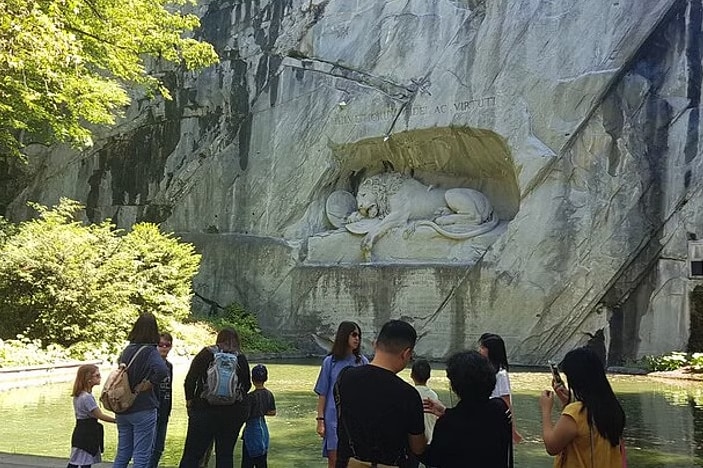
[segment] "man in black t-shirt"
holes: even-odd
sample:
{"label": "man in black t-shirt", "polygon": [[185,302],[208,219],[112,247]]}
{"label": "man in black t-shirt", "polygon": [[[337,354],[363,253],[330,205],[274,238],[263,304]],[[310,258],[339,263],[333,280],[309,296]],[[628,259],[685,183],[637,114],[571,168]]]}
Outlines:
{"label": "man in black t-shirt", "polygon": [[426,447],[423,406],[415,388],[395,375],[406,367],[411,358],[417,335],[413,327],[408,323],[398,320],[391,320],[382,327],[375,344],[375,357],[369,365],[358,367],[348,367],[341,372],[335,386],[335,399],[338,415],[338,451],[337,468],[378,466],[405,467],[408,461],[408,453],[421,454]]}

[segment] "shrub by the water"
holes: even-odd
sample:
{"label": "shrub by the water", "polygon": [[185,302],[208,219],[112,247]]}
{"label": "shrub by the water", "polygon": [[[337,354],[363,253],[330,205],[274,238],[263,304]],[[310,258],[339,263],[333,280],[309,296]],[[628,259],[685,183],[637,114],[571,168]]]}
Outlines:
{"label": "shrub by the water", "polygon": [[192,277],[197,273],[200,260],[192,245],[181,242],[170,235],[161,233],[156,225],[144,223],[135,225],[130,233],[122,234],[109,220],[98,224],[85,224],[79,220],[82,206],[74,201],[62,199],[58,205],[50,209],[40,205],[31,205],[38,211],[38,218],[5,228],[0,245],[0,339],[15,339],[18,335],[47,344],[57,344],[68,349],[76,358],[85,358],[86,353],[107,346],[106,351],[113,351],[121,347],[137,315],[145,310],[154,313],[163,325],[185,318],[190,311]]}
{"label": "shrub by the water", "polygon": [[25,366],[48,364],[54,364],[58,362],[71,360],[66,350],[58,345],[53,345],[43,346],[41,340],[30,340],[20,335],[17,339],[7,340],[0,339],[0,367]]}
{"label": "shrub by the water", "polygon": [[703,372],[703,353],[693,353],[673,352],[669,354],[658,356],[646,356],[644,359],[648,370],[653,371],[671,371],[683,368],[686,368],[693,372]]}
{"label": "shrub by the water", "polygon": [[254,351],[266,353],[275,353],[289,350],[289,345],[279,340],[264,336],[255,315],[247,311],[239,304],[235,302],[227,306],[222,315],[210,320],[212,324],[217,330],[226,327],[231,327],[238,331],[242,344],[242,348],[249,352]]}

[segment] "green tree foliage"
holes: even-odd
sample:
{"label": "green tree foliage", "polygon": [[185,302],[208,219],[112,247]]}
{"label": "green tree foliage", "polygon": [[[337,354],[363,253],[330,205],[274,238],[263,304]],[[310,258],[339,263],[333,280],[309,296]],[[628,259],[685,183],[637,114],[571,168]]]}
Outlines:
{"label": "green tree foliage", "polygon": [[272,353],[287,351],[291,348],[288,344],[277,339],[264,336],[260,327],[256,316],[247,311],[238,303],[234,302],[227,306],[223,311],[223,315],[210,320],[215,329],[219,330],[225,327],[230,327],[236,329],[240,337],[242,348],[249,352],[254,351]]}
{"label": "green tree foliage", "polygon": [[685,368],[690,372],[699,373],[703,372],[703,353],[695,353],[673,352],[668,354],[657,356],[658,355],[645,356],[644,360],[647,370],[654,371],[671,371]]}
{"label": "green tree foliage", "polygon": [[2,216],[0,216],[0,249],[2,247],[8,238],[9,238],[17,232],[17,226],[9,222]]}
{"label": "green tree foliage", "polygon": [[124,279],[132,284],[130,302],[145,310],[153,311],[157,316],[168,317],[183,320],[189,315],[192,294],[191,281],[198,269],[200,256],[195,253],[192,245],[182,243],[171,236],[162,234],[156,224],[142,223],[136,225],[121,241],[122,251],[128,255],[131,263],[130,275]]}
{"label": "green tree foliage", "polygon": [[190,70],[216,63],[217,56],[211,45],[183,36],[200,25],[195,15],[181,13],[180,8],[193,0],[2,0],[0,4],[0,154],[16,153],[21,146],[20,135],[25,132],[37,141],[45,143],[64,141],[79,144],[89,144],[91,133],[86,124],[112,124],[121,107],[130,102],[122,83],[143,85],[152,90],[157,88],[168,97],[168,93],[155,77],[146,72],[146,60],[161,59],[183,65]]}
{"label": "green tree foliage", "polygon": [[0,338],[14,338],[18,333],[30,340],[41,339],[44,344],[54,343],[84,352],[91,344],[106,342],[118,347],[125,338],[138,314],[143,311],[153,312],[163,323],[173,318],[184,318],[189,312],[192,278],[197,273],[200,257],[191,245],[180,242],[169,235],[165,235],[153,224],[137,224],[127,235],[121,235],[109,221],[99,224],[85,225],[77,220],[82,206],[76,202],[62,199],[59,205],[51,209],[35,204],[39,218],[19,224],[16,232],[0,244]]}

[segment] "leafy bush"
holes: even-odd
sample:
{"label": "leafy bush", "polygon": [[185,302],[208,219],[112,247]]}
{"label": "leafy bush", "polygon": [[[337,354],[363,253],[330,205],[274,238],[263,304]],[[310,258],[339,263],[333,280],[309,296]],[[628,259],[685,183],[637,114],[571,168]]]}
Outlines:
{"label": "leafy bush", "polygon": [[173,335],[174,339],[172,353],[181,356],[192,356],[198,353],[204,346],[208,346],[214,344],[216,331],[212,324],[208,322],[193,321],[179,322],[174,320],[166,329]]}
{"label": "leafy bush", "polygon": [[52,209],[33,204],[39,214],[38,218],[18,225],[16,232],[0,244],[0,338],[9,339],[21,334],[31,340],[41,339],[43,343],[54,343],[71,349],[81,358],[98,344],[106,343],[111,352],[120,348],[139,313],[145,311],[154,312],[161,324],[171,318],[184,318],[189,312],[192,278],[197,271],[200,259],[191,246],[161,233],[154,224],[136,224],[132,231],[124,236],[108,221],[99,224],[85,225],[77,220],[82,206],[74,201],[63,199]]}
{"label": "leafy bush", "polygon": [[50,345],[45,348],[40,340],[31,340],[20,335],[18,339],[10,340],[0,340],[0,367],[26,366],[33,365],[52,364],[63,361],[72,361],[67,350],[57,345]]}
{"label": "leafy bush", "polygon": [[703,372],[703,353],[693,353],[691,356],[690,363],[689,363],[692,370],[692,371],[697,372]]}
{"label": "leafy bush", "polygon": [[[115,348],[114,342],[106,343],[89,343],[85,342],[77,343],[68,348],[53,344],[47,346],[40,340],[32,340],[22,336],[17,339],[0,341],[0,367],[23,366],[49,364],[67,361],[82,360],[102,360],[108,362],[114,362],[119,351],[127,342],[119,342]],[[174,338],[172,355],[183,357],[196,355],[204,346],[213,345],[217,332],[222,326],[231,326],[239,331],[248,329],[228,321],[218,321],[219,326],[207,321],[194,321],[180,322],[175,319],[165,324],[160,324],[160,329],[170,332]],[[287,345],[269,338],[259,337],[254,339],[249,335],[246,339],[243,349],[245,353],[256,352],[280,352],[290,349]]]}
{"label": "leafy bush", "polygon": [[191,244],[183,243],[169,235],[161,233],[155,224],[143,223],[134,225],[131,231],[121,239],[121,250],[128,256],[131,266],[123,280],[131,282],[130,301],[141,309],[150,311],[163,320],[170,318],[181,320],[189,316],[192,293],[192,279],[198,271],[200,256]]}
{"label": "leafy bush", "polygon": [[688,368],[694,372],[703,372],[703,353],[697,353],[689,354],[681,352],[673,352],[669,354],[660,356],[645,356],[645,360],[648,370],[653,371],[670,371],[682,368]]}
{"label": "leafy bush", "polygon": [[272,353],[285,351],[289,349],[289,345],[278,340],[264,336],[255,316],[247,311],[239,303],[233,303],[226,307],[222,316],[211,320],[211,322],[217,330],[227,327],[234,328],[238,333],[240,337],[242,348],[247,352],[255,351]]}
{"label": "leafy bush", "polygon": [[4,217],[0,216],[0,247],[7,241],[7,239],[16,234],[17,230],[16,225],[11,223],[7,221]]}

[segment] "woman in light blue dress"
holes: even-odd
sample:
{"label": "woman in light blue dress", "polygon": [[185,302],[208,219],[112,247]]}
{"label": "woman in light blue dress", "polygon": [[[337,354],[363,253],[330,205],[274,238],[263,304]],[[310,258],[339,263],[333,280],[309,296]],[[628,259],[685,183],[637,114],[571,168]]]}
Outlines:
{"label": "woman in light blue dress", "polygon": [[334,385],[341,370],[350,366],[359,366],[368,364],[369,360],[360,353],[361,339],[361,330],[355,322],[345,321],[339,325],[331,353],[324,360],[314,390],[318,396],[317,413],[317,432],[323,439],[323,457],[328,457],[328,468],[334,468],[336,463],[337,447],[337,416],[333,393]]}

